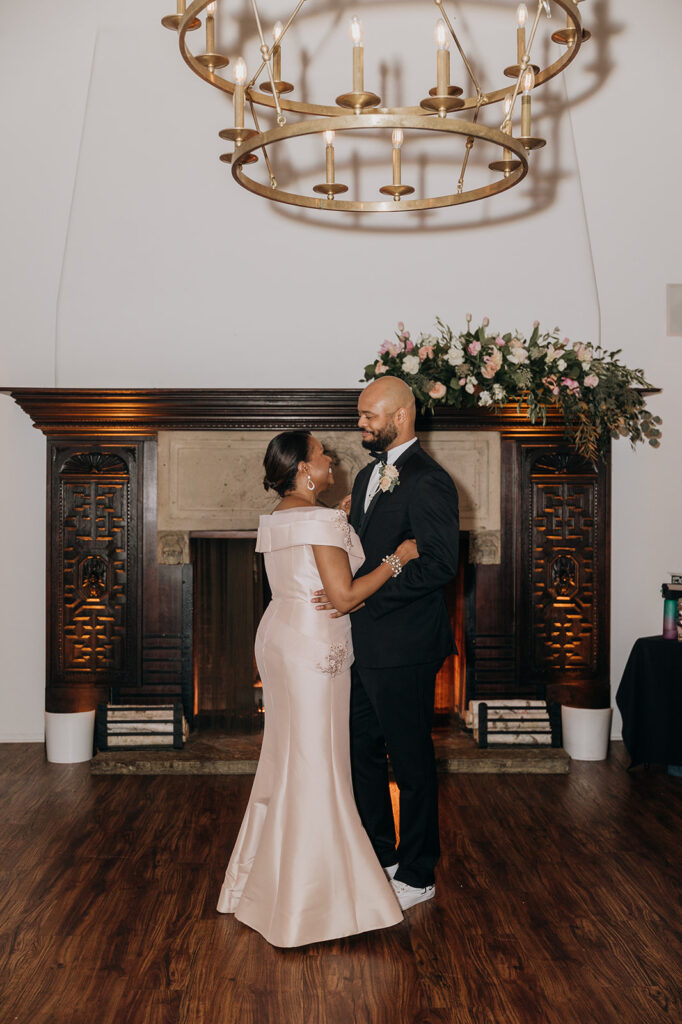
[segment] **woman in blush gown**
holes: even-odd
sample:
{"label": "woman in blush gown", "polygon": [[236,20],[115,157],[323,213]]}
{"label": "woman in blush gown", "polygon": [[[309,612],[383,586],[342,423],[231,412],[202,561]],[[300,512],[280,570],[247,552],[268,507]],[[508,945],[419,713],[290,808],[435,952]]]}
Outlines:
{"label": "woman in blush gown", "polygon": [[350,612],[417,554],[415,541],[404,541],[386,563],[358,581],[352,578],[364,559],[361,543],[342,511],[315,505],[316,496],[333,483],[331,460],[319,440],[306,431],[289,431],[272,438],[265,457],[265,487],[275,489],[282,499],[273,514],[261,516],[256,550],[263,552],[272,598],[258,628],[255,648],[266,710],[263,746],[247,809],[228,865],[217,908],[261,933],[269,943],[279,947],[293,947],[394,925],[402,920],[402,911],[360,821],[352,790],[349,744],[350,667],[353,657],[348,613],[336,618],[310,604],[311,593],[323,587],[339,612]]}

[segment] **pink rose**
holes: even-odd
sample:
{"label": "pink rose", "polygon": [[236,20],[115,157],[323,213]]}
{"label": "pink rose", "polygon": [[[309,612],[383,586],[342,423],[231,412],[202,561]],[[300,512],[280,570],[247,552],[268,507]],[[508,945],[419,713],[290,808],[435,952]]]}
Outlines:
{"label": "pink rose", "polygon": [[464,377],[460,378],[459,383],[462,387],[463,386],[466,384],[466,379],[467,378]]}
{"label": "pink rose", "polygon": [[498,335],[494,340],[494,342],[497,346],[502,347],[505,345],[505,341],[502,337]]}
{"label": "pink rose", "polygon": [[398,322],[397,326],[400,333],[404,332],[405,328],[404,326],[404,322],[400,321],[402,322]]}
{"label": "pink rose", "polygon": [[502,365],[503,359],[501,351],[498,349],[493,349],[490,354],[487,354],[484,358],[485,365],[481,371],[483,376],[488,379],[492,379],[495,375]]}
{"label": "pink rose", "polygon": [[413,351],[414,347],[414,343],[409,339],[409,335],[405,335],[405,348],[407,352]]}
{"label": "pink rose", "polygon": [[477,340],[475,340],[467,346],[467,350],[471,356],[475,356],[479,352],[481,348],[481,343]]}
{"label": "pink rose", "polygon": [[435,382],[432,386],[428,392],[429,396],[435,399],[439,399],[443,397],[446,393],[446,388],[444,384],[440,382]]}
{"label": "pink rose", "polygon": [[538,328],[540,323],[539,320],[535,320],[533,323],[533,328]]}
{"label": "pink rose", "polygon": [[482,321],[482,325],[483,327],[487,327],[488,326],[490,322],[488,317],[486,316],[485,316]]}
{"label": "pink rose", "polygon": [[380,360],[375,364],[375,374],[378,375],[385,373],[387,369],[386,365]]}
{"label": "pink rose", "polygon": [[578,382],[574,379],[567,377],[562,377],[562,383],[567,389],[573,393],[579,393],[579,386]]}
{"label": "pink rose", "polygon": [[599,379],[597,375],[593,373],[591,373],[584,378],[584,384],[586,387],[593,388],[597,386],[599,382]]}
{"label": "pink rose", "polygon": [[433,358],[433,347],[430,345],[422,345],[418,351],[418,355],[421,362],[428,358]]}

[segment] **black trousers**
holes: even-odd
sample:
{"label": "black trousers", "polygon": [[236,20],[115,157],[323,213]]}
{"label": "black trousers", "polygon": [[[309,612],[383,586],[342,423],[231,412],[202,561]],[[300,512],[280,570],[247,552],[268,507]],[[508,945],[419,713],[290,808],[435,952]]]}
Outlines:
{"label": "black trousers", "polygon": [[[396,879],[420,888],[433,884],[435,867],[440,853],[438,823],[437,780],[431,732],[436,675],[440,663],[383,669],[352,666],[350,724],[352,778],[359,815],[383,867],[399,863]],[[400,791],[399,845],[396,853],[396,837],[389,790],[387,753]]]}

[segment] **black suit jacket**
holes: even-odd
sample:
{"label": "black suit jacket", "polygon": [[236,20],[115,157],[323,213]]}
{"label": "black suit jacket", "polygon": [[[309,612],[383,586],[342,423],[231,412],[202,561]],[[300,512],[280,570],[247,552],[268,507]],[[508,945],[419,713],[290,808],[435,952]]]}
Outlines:
{"label": "black suit jacket", "polygon": [[357,475],[352,492],[350,520],[362,542],[366,559],[357,576],[370,572],[406,538],[415,538],[421,557],[408,563],[398,577],[392,578],[351,617],[355,659],[359,667],[391,667],[441,661],[456,649],[442,589],[457,573],[459,541],[458,493],[452,479],[421,447],[417,440],[396,460],[400,482],[391,493],[378,491],[364,515],[363,510],[366,489],[373,467],[372,462]]}

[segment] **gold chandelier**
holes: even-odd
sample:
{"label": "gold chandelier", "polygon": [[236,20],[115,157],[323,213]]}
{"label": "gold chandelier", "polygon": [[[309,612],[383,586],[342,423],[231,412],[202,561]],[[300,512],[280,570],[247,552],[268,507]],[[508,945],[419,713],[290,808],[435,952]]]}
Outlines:
{"label": "gold chandelier", "polygon": [[[232,176],[242,187],[264,198],[299,207],[357,213],[431,210],[484,199],[516,186],[528,173],[530,152],[545,145],[545,140],[533,135],[531,128],[531,92],[564,71],[590,34],[583,28],[577,0],[550,0],[565,16],[565,27],[551,33],[551,40],[561,47],[558,58],[542,67],[531,62],[531,51],[538,48],[539,28],[552,14],[549,0],[539,0],[532,16],[523,2],[516,9],[516,61],[499,72],[514,83],[484,91],[441,0],[432,0],[440,13],[436,28],[436,83],[415,106],[383,107],[380,96],[365,88],[363,31],[358,17],[351,19],[352,61],[348,61],[352,89],[336,97],[334,105],[305,102],[291,97],[296,87],[282,78],[282,56],[291,26],[303,20],[299,15],[306,0],[299,0],[285,23],[276,21],[268,44],[257,0],[249,0],[253,18],[253,32],[259,42],[260,64],[250,78],[243,57],[233,59],[233,82],[219,74],[232,60],[216,50],[217,0],[177,0],[177,13],[162,18],[164,27],[177,31],[181,55],[194,74],[233,98],[233,126],[219,132],[220,138],[234,143],[234,152],[220,155],[220,160],[231,165]],[[386,198],[342,198],[350,187],[336,178],[336,146],[349,132],[391,141],[390,181],[377,189]],[[402,148],[407,134],[423,139],[453,140],[454,136],[464,140],[463,149],[453,155],[452,144],[446,153],[450,192],[416,195],[415,185],[403,182]],[[308,136],[321,136],[318,182],[306,189],[279,185],[276,172],[282,144]],[[470,84],[469,93],[450,81],[450,47],[453,42],[460,55]],[[473,147],[484,149],[485,180],[467,181]],[[199,15],[205,12],[205,51],[190,52],[188,34],[202,27]],[[481,112],[499,103],[504,110],[498,128],[481,122]],[[263,156],[267,180],[259,180],[246,171],[259,160]],[[520,105],[519,134],[514,134],[514,119]],[[285,176],[291,177],[289,160],[284,160]],[[244,124],[247,108],[254,127]],[[271,115],[272,125],[261,124],[260,119]]]}

